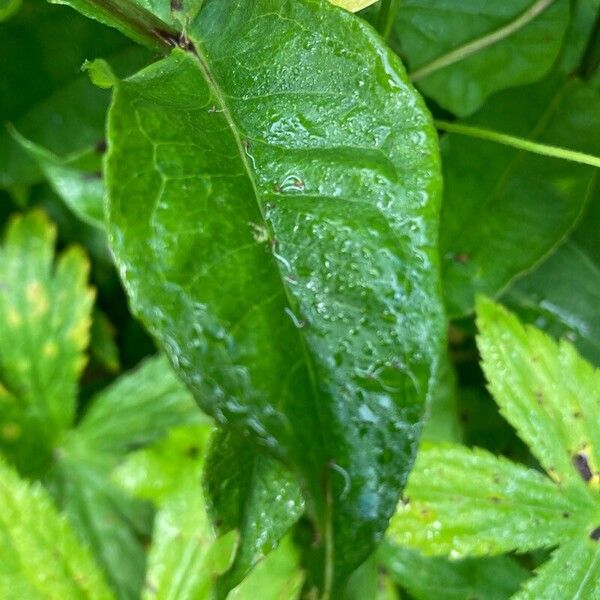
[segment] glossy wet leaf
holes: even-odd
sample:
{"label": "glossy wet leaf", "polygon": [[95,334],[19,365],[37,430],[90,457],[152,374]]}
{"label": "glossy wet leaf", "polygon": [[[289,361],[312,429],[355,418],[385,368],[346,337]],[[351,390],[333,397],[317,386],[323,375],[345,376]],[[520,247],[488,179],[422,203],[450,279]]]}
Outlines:
{"label": "glossy wet leaf", "polygon": [[[593,190],[597,169],[566,161],[538,156],[501,145],[456,134],[443,136],[441,145],[444,162],[445,189],[440,240],[448,311],[454,316],[472,312],[475,293],[481,292],[491,295],[498,294],[519,274],[532,268],[556,246],[574,226]],[[595,90],[576,80],[561,81],[557,78],[550,78],[542,83],[499,94],[467,123],[593,154],[600,154],[600,98]]]}
{"label": "glossy wet leaf", "polygon": [[361,21],[322,2],[283,2],[274,13],[271,3],[261,0],[251,4],[208,1],[188,33],[199,54],[181,50],[116,87],[109,123],[110,151],[107,163],[112,245],[134,309],[163,346],[205,410],[230,427],[244,431],[295,469],[302,479],[311,512],[327,545],[333,541],[336,577],[343,577],[366,556],[383,532],[414,454],[420,419],[442,333],[436,273],[435,228],[439,183],[434,131],[422,102],[406,81],[401,65]]}
{"label": "glossy wet leaf", "polygon": [[218,586],[219,593],[223,596],[240,582],[255,564],[275,549],[282,538],[295,523],[304,511],[304,502],[297,482],[278,462],[255,448],[250,442],[225,431],[218,431],[214,435],[210,445],[203,477],[209,512],[219,534],[235,529],[240,533],[240,540],[235,560],[231,569],[221,577]]}
{"label": "glossy wet leaf", "polygon": [[56,230],[40,210],[11,220],[0,251],[0,447],[23,472],[37,474],[47,466],[60,435],[72,425],[75,414],[78,380],[86,361],[84,353],[88,343],[94,294],[87,284],[89,264],[80,248],[71,247],[55,259],[54,250]]}
{"label": "glossy wet leaf", "polygon": [[[504,556],[453,560],[443,557],[428,557],[414,550],[397,546],[390,543],[384,543],[377,554],[379,563],[391,576],[397,585],[407,590],[415,600],[464,600],[468,598],[485,598],[485,600],[506,600],[512,596],[530,573],[512,558]],[[547,599],[552,596],[539,596]]]}
{"label": "glossy wet leaf", "polygon": [[65,518],[58,514],[46,492],[37,484],[30,484],[23,481],[1,459],[0,464],[0,548],[0,597],[7,600],[58,598],[62,600],[111,600],[113,596],[86,548],[80,544]]}
{"label": "glossy wet leaf", "polygon": [[459,116],[467,116],[480,108],[491,94],[504,89],[534,82],[542,78],[551,68],[558,54],[569,19],[569,0],[507,0],[503,2],[490,2],[483,0],[404,0],[398,14],[395,31],[400,55],[406,59],[412,78],[426,95],[432,98],[441,106]]}
{"label": "glossy wet leaf", "polygon": [[115,472],[115,479],[128,490],[143,498],[153,501],[159,508],[155,521],[153,540],[148,559],[148,570],[143,598],[193,598],[198,600],[211,598],[217,575],[226,571],[230,566],[234,556],[237,542],[237,533],[232,531],[218,538],[214,535],[207,511],[201,484],[201,475],[210,428],[204,425],[172,429],[167,438],[147,449],[134,454]]}

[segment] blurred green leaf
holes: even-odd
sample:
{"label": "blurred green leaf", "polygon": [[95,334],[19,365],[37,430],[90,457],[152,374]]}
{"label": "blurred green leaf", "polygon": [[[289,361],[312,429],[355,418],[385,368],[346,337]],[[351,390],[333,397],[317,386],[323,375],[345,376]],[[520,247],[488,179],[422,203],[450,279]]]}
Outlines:
{"label": "blurred green leaf", "polygon": [[[529,576],[529,572],[513,559],[505,556],[452,560],[442,557],[429,557],[409,548],[404,548],[385,542],[377,553],[380,565],[388,571],[398,586],[408,591],[414,600],[461,600],[481,598],[487,600],[507,600],[516,592],[523,581]],[[552,596],[539,596],[539,598],[552,598]]]}
{"label": "blurred green leaf", "polygon": [[88,344],[94,294],[87,284],[89,265],[87,259],[79,248],[70,248],[55,260],[54,251],[56,231],[42,211],[34,211],[25,216],[14,218],[9,225],[0,252],[0,388],[0,447],[24,474],[38,475],[48,466],[53,448],[57,446],[60,435],[72,425],[75,415],[78,380],[86,361],[84,353]]}
{"label": "blurred green leaf", "polygon": [[232,531],[218,538],[214,535],[207,512],[201,485],[201,476],[210,427],[203,425],[171,429],[167,438],[146,449],[133,454],[116,470],[114,478],[126,489],[140,497],[151,500],[159,507],[155,522],[153,540],[148,559],[148,569],[143,598],[148,599],[186,598],[197,600],[212,598],[216,576],[229,568],[234,557],[237,543],[237,532]]}
{"label": "blurred green leaf", "polygon": [[[516,276],[533,267],[555,247],[575,225],[594,189],[596,169],[575,163],[535,155],[499,144],[450,133],[441,139],[445,181],[445,191],[440,238],[447,306],[451,316],[463,315],[472,311],[475,293],[499,294]],[[467,123],[600,156],[600,97],[596,91],[577,80],[565,81],[553,76],[541,83],[496,95]]]}
{"label": "blurred green leaf", "polygon": [[15,472],[0,459],[0,570],[0,597],[4,600],[43,600],[47,599],[74,600],[111,600],[113,596],[85,547],[81,546],[66,520],[57,513],[46,493],[38,484],[29,484],[19,479]]}
{"label": "blurred green leaf", "polygon": [[565,31],[569,22],[569,0],[506,0],[502,2],[490,2],[486,0],[403,0],[396,20],[396,36],[400,55],[406,59],[412,79],[426,95],[432,98],[441,106],[459,116],[464,117],[476,111],[492,93],[508,88],[535,82],[543,77],[551,68],[559,52]]}

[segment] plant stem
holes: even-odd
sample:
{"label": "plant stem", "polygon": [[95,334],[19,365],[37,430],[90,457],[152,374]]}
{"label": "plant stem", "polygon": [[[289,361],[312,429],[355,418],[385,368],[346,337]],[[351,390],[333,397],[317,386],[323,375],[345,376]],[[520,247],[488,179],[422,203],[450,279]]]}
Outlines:
{"label": "plant stem", "polygon": [[82,0],[72,3],[93,18],[98,18],[98,13],[107,20],[106,24],[117,27],[124,33],[133,37],[138,41],[144,44],[160,50],[168,50],[177,44],[180,33],[150,12],[130,0]]}
{"label": "plant stem", "polygon": [[515,33],[539,15],[552,4],[555,0],[537,0],[524,12],[515,19],[504,26],[484,36],[474,40],[439,57],[414,71],[410,75],[411,81],[417,81],[437,71],[462,60],[490,46]]}
{"label": "plant stem", "polygon": [[382,0],[378,16],[377,28],[384,40],[387,40],[391,32],[398,10],[400,4],[400,0]]}
{"label": "plant stem", "polygon": [[566,149],[561,147],[544,144],[511,135],[473,126],[443,121],[436,120],[435,124],[438,129],[449,132],[499,143],[519,149],[541,155],[575,162],[600,168],[600,157],[587,154],[582,152]]}

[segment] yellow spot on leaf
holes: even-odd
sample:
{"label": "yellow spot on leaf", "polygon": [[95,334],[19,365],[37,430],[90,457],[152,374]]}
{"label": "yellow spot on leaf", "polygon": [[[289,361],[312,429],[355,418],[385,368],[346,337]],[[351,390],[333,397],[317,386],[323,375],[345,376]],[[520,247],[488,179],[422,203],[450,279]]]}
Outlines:
{"label": "yellow spot on leaf", "polygon": [[7,441],[13,441],[17,439],[21,436],[21,428],[18,424],[14,423],[5,423],[0,430],[0,434],[3,439]]}
{"label": "yellow spot on leaf", "polygon": [[49,305],[47,296],[40,282],[36,281],[32,281],[27,285],[26,292],[26,297],[30,307],[32,315],[38,317],[43,315],[48,311]]}
{"label": "yellow spot on leaf", "polygon": [[8,324],[13,328],[18,327],[22,324],[22,318],[20,314],[16,310],[12,308],[8,308],[6,315]]}
{"label": "yellow spot on leaf", "polygon": [[58,347],[55,342],[49,341],[44,344],[43,349],[43,353],[45,357],[51,358],[56,356],[58,352]]}

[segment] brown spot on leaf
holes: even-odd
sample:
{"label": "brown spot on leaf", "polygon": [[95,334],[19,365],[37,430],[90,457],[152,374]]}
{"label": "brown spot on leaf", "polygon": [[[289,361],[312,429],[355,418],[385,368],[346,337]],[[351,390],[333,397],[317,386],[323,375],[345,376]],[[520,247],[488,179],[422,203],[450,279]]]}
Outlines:
{"label": "brown spot on leaf", "polygon": [[470,256],[466,253],[459,253],[454,255],[454,259],[457,263],[464,264],[468,264],[470,260]]}
{"label": "brown spot on leaf", "polygon": [[582,478],[585,482],[589,482],[592,478],[593,475],[588,462],[586,454],[580,452],[572,457],[572,463]]}

